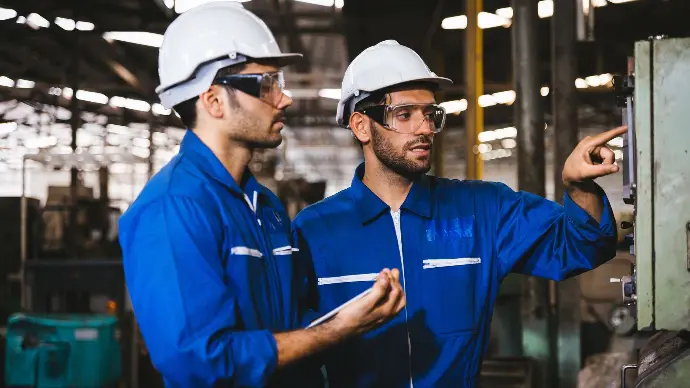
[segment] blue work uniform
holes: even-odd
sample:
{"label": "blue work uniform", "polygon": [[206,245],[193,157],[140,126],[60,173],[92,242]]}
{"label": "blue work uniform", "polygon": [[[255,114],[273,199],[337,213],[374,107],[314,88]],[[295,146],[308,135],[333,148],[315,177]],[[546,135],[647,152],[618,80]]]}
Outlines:
{"label": "blue work uniform", "polygon": [[121,218],[119,226],[126,281],[136,317],[153,364],[162,375],[167,387],[207,387],[322,386],[320,367],[300,364],[276,374],[277,348],[273,333],[297,328],[299,324],[289,219],[277,197],[257,182],[248,170],[239,185],[205,144],[193,132],[188,131],[181,144],[179,153],[149,181],[136,200]]}
{"label": "blue work uniform", "polygon": [[502,183],[454,180],[425,176],[414,183],[400,210],[395,213],[361,181],[364,170],[363,164],[358,167],[350,187],[302,211],[293,223],[303,279],[302,303],[316,314],[305,315],[305,321],[329,311],[370,287],[377,274],[384,268],[399,268],[407,299],[407,307],[385,326],[349,342],[326,355],[326,370],[331,387],[475,387],[483,356],[487,348],[493,307],[502,280],[512,272],[559,280],[590,270],[615,256],[616,231],[614,217],[607,198],[603,195],[604,209],[602,220],[597,222],[566,195],[563,206],[527,192],[516,192]]}

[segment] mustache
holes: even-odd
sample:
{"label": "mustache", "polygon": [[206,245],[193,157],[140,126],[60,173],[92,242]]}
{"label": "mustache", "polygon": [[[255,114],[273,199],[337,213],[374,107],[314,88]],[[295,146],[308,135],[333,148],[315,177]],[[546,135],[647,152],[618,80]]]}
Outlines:
{"label": "mustache", "polygon": [[421,145],[428,145],[430,148],[433,144],[433,138],[431,137],[422,135],[418,138],[405,144],[405,149],[408,150],[416,146]]}
{"label": "mustache", "polygon": [[284,122],[286,117],[285,112],[286,111],[282,110],[277,114],[275,116],[273,122],[280,122],[280,121]]}

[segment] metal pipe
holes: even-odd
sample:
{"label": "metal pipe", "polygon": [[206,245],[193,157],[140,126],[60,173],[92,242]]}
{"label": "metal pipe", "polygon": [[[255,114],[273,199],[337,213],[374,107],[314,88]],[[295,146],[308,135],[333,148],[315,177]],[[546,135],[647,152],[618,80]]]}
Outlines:
{"label": "metal pipe", "polygon": [[[562,171],[565,161],[578,142],[577,99],[575,84],[577,65],[576,59],[577,19],[579,13],[578,1],[554,1],[554,10],[551,22],[552,42],[552,102],[554,138],[554,200],[561,201],[564,195],[565,189],[562,183]],[[580,287],[577,279],[569,279],[557,284],[557,302],[556,306],[558,339],[556,349],[558,357],[558,386],[562,388],[576,387],[580,368]]]}
{"label": "metal pipe", "polygon": [[[71,113],[71,146],[72,154],[75,154],[77,149],[77,139],[78,131],[81,125],[80,114],[80,108],[78,100],[76,96],[79,89],[80,73],[79,75],[80,51],[80,34],[73,34],[74,43],[72,50],[72,65],[69,75],[72,94],[70,107]],[[71,167],[70,172],[70,189],[69,224],[67,232],[67,251],[70,258],[74,258],[77,253],[77,208],[76,208],[78,193],[78,170],[76,165]],[[77,1],[75,1],[75,13],[78,5]]]}
{"label": "metal pipe", "polygon": [[[512,41],[514,77],[516,96],[515,124],[518,130],[517,138],[518,164],[518,183],[519,189],[545,197],[544,117],[541,102],[539,71],[540,66],[537,51],[537,2],[533,0],[512,0],[513,15]],[[552,313],[549,303],[549,286],[547,281],[533,277],[529,277],[523,280],[523,292],[521,304],[523,321],[523,348],[525,355],[532,358],[538,362],[535,372],[536,376],[536,387],[545,388],[555,386],[554,381],[553,342]]]}
{"label": "metal pipe", "polygon": [[467,0],[467,26],[465,36],[465,74],[467,109],[465,113],[466,148],[466,179],[482,179],[483,173],[482,161],[476,147],[478,143],[478,135],[483,129],[484,123],[483,108],[478,104],[478,99],[483,93],[483,32],[478,26],[478,15],[483,9],[483,0]]}
{"label": "metal pipe", "polygon": [[512,35],[514,77],[516,94],[516,120],[518,132],[517,138],[518,148],[518,188],[545,197],[544,121],[540,90],[539,69],[540,65],[537,53],[537,3],[532,0],[512,0],[512,7],[514,11]]}
{"label": "metal pipe", "polygon": [[564,194],[564,188],[561,177],[563,166],[567,158],[578,143],[577,105],[578,105],[575,83],[577,76],[575,19],[577,10],[573,1],[555,1],[554,6],[554,12],[551,23],[552,35],[552,60],[553,88],[552,92],[554,137],[554,166],[555,200],[561,201]]}
{"label": "metal pipe", "polygon": [[26,181],[26,155],[22,159],[22,176],[21,183],[22,187],[21,191],[20,208],[20,264],[19,272],[20,290],[20,304],[23,312],[29,310],[28,299],[26,294],[25,265],[27,258],[27,229],[28,225],[27,214]]}

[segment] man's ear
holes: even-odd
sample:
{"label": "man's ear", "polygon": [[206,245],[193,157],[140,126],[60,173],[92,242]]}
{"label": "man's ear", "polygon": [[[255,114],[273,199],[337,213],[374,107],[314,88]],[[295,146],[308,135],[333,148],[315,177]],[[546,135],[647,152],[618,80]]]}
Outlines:
{"label": "man's ear", "polygon": [[212,117],[218,119],[222,118],[223,114],[223,107],[224,101],[221,97],[224,92],[227,92],[221,87],[216,85],[212,85],[208,90],[200,95],[199,101],[204,110]]}
{"label": "man's ear", "polygon": [[371,139],[371,135],[370,131],[372,126],[370,122],[371,118],[363,114],[358,112],[354,112],[350,117],[349,124],[352,131],[355,137],[363,144],[368,143]]}

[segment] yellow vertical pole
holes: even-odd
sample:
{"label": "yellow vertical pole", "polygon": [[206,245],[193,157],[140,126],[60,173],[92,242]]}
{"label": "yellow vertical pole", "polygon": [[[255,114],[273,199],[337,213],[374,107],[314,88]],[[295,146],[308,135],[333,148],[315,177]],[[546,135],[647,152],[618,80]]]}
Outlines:
{"label": "yellow vertical pole", "polygon": [[467,0],[466,7],[467,25],[465,37],[465,84],[467,104],[467,109],[465,117],[466,139],[466,179],[483,179],[483,165],[481,156],[477,150],[478,143],[478,134],[483,131],[484,122],[483,109],[479,106],[478,99],[483,93],[483,33],[478,24],[478,15],[482,10],[482,0]]}

